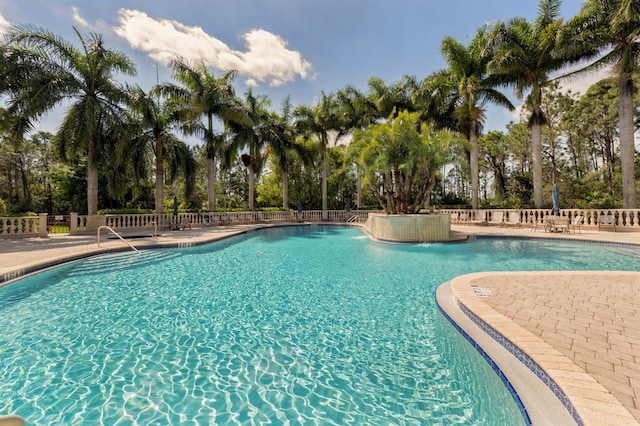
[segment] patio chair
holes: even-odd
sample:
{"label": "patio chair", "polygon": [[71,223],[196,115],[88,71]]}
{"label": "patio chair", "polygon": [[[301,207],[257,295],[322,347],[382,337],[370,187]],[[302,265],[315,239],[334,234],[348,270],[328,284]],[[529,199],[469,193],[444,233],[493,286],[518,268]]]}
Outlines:
{"label": "patio chair", "polygon": [[182,217],[178,224],[178,229],[184,230],[187,228],[192,229],[191,226],[191,219],[187,217]]}
{"label": "patio chair", "polygon": [[576,228],[578,231],[578,233],[581,233],[581,226],[583,225],[584,221],[584,216],[580,215],[576,215],[573,219],[569,227],[570,231],[573,230],[574,235],[576,232]]}
{"label": "patio chair", "polygon": [[600,231],[602,226],[612,226],[615,233],[616,229],[615,217],[613,214],[609,213],[607,214],[603,214],[599,215],[598,220],[598,230]]}

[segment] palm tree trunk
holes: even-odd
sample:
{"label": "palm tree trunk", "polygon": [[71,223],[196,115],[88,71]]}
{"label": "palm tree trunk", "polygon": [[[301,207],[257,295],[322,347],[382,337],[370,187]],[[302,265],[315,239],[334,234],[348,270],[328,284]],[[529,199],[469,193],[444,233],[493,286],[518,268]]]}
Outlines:
{"label": "palm tree trunk", "polygon": [[356,192],[357,190],[356,207],[358,209],[360,209],[362,200],[362,177],[359,169],[356,165]]}
{"label": "palm tree trunk", "polygon": [[328,206],[327,183],[327,175],[326,152],[326,144],[323,144],[321,151],[322,173],[322,211],[323,209],[322,216],[323,220],[328,219]]}
{"label": "palm tree trunk", "polygon": [[216,169],[215,158],[207,158],[208,176],[208,211],[214,211],[216,206],[215,207],[216,197],[215,198],[216,191]]}
{"label": "palm tree trunk", "polygon": [[164,166],[162,148],[162,141],[160,137],[156,141],[156,185],[155,204],[156,214],[162,214],[164,210]]}
{"label": "palm tree trunk", "polygon": [[534,202],[535,208],[539,209],[542,208],[543,202],[543,179],[542,158],[541,135],[541,125],[538,120],[534,120],[531,127],[532,147],[532,163],[534,198]]}
{"label": "palm tree trunk", "polygon": [[247,166],[248,178],[248,187],[249,192],[248,197],[248,208],[250,211],[254,210],[254,202],[255,180],[255,174],[253,170],[252,169],[252,164],[250,164],[248,168]]}
{"label": "palm tree trunk", "polygon": [[619,102],[618,107],[620,136],[620,152],[623,190],[623,208],[628,209],[633,209],[637,208],[637,196],[635,178],[635,171],[634,160],[635,154],[634,139],[634,135],[632,87],[631,73],[621,73],[619,79]]}
{"label": "palm tree trunk", "polygon": [[95,147],[94,143],[90,141],[88,149],[87,174],[87,200],[88,216],[97,215],[98,197],[98,168],[93,158]]}
{"label": "palm tree trunk", "polygon": [[288,209],[289,207],[288,192],[288,172],[284,170],[282,171],[283,187],[283,207],[284,209]]}
{"label": "palm tree trunk", "polygon": [[471,205],[473,210],[478,209],[479,178],[479,155],[478,140],[477,123],[473,122],[471,126],[470,137],[471,150],[470,155],[471,188]]}

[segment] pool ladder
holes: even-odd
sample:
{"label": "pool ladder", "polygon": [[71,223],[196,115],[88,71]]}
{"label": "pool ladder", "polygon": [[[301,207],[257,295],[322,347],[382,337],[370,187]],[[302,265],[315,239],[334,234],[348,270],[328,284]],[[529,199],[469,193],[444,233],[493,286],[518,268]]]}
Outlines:
{"label": "pool ladder", "polygon": [[97,234],[97,244],[99,248],[100,246],[100,237],[101,231],[102,229],[106,229],[108,230],[128,245],[131,249],[135,251],[136,253],[141,254],[141,252],[126,240],[117,232],[110,227],[106,225],[103,225],[98,227]]}

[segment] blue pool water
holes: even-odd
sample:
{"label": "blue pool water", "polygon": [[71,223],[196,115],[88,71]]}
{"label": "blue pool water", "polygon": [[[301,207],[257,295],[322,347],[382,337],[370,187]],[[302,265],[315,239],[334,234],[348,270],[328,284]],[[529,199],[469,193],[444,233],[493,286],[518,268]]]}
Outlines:
{"label": "blue pool water", "polygon": [[481,356],[460,336],[436,308],[435,287],[459,274],[487,270],[640,269],[640,254],[637,250],[591,245],[537,241],[485,239],[463,244],[391,245],[369,242],[357,229],[325,226],[272,228],[194,248],[144,251],[140,257],[131,253],[98,257],[55,268],[0,288],[0,414],[17,413],[31,425],[74,424],[327,424],[441,424],[514,425],[526,423],[512,396]]}

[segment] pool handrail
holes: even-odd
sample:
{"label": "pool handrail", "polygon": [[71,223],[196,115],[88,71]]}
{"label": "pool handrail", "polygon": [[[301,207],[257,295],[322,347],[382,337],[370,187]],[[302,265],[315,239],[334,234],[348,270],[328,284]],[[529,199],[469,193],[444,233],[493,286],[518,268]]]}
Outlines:
{"label": "pool handrail", "polygon": [[138,254],[141,254],[141,252],[126,240],[118,233],[110,227],[106,225],[102,225],[98,227],[97,234],[97,244],[99,248],[100,246],[100,233],[103,228],[108,230],[115,235],[124,242],[132,249]]}

